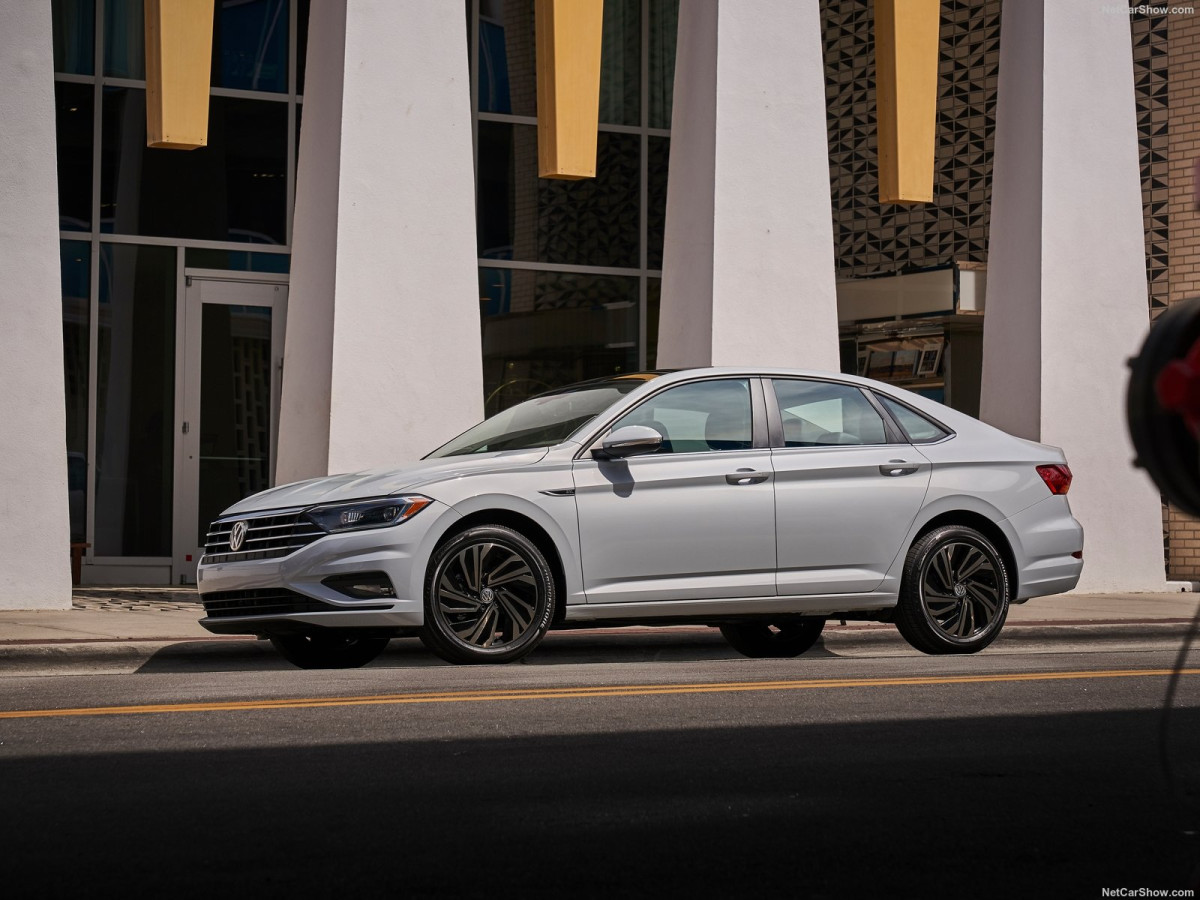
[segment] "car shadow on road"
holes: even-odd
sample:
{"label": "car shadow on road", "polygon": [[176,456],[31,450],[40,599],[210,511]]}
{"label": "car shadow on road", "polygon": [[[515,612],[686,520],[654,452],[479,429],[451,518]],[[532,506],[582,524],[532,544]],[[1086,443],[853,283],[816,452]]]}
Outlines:
{"label": "car shadow on road", "polygon": [[[590,664],[687,663],[744,658],[724,641],[718,629],[668,628],[631,632],[624,630],[609,633],[601,630],[551,632],[535,650],[518,665],[551,666]],[[265,640],[201,641],[175,643],[159,650],[135,671],[139,674],[160,674],[176,672],[238,672],[287,670],[294,668]],[[366,668],[412,668],[445,667],[453,665],[432,654],[417,638],[397,638]],[[829,650],[824,636],[802,656],[806,659],[841,659],[845,654]]]}

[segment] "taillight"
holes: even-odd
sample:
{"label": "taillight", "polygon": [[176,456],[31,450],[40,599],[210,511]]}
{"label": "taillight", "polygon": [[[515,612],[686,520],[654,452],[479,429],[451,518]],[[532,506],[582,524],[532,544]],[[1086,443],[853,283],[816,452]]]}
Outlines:
{"label": "taillight", "polygon": [[1052,465],[1040,465],[1035,468],[1053,495],[1066,495],[1069,490],[1073,476],[1068,466],[1064,464],[1056,464]]}

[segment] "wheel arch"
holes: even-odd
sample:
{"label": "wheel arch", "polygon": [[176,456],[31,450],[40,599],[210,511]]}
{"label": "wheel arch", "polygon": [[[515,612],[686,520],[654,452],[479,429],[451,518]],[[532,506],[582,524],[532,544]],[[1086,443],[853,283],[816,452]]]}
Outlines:
{"label": "wheel arch", "polygon": [[939,513],[921,525],[917,530],[909,544],[909,549],[925,535],[936,528],[949,525],[957,525],[971,528],[981,533],[991,541],[1001,556],[1007,568],[1011,585],[1011,597],[1016,598],[1019,594],[1019,572],[1013,547],[1003,529],[993,520],[978,512],[966,509],[954,509]]}
{"label": "wheel arch", "polygon": [[[434,545],[435,550],[456,535],[472,527],[483,525],[501,525],[519,532],[535,544],[545,557],[553,575],[555,588],[555,609],[551,621],[552,625],[561,622],[565,616],[567,590],[565,569],[562,554],[547,529],[533,518],[515,510],[499,507],[490,507],[472,511],[451,523],[437,539]],[[427,565],[432,565],[433,553]]]}

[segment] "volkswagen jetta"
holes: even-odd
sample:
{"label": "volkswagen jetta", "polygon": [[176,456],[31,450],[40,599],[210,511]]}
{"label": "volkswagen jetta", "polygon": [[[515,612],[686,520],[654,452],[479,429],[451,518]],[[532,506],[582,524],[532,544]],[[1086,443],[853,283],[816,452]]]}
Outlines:
{"label": "volkswagen jetta", "polygon": [[413,633],[445,660],[462,663],[508,662],[530,654],[551,627],[700,623],[716,626],[735,649],[751,657],[792,657],[814,646],[828,617],[891,621],[914,648],[930,654],[977,652],[997,638],[1011,604],[1074,588],[1082,570],[1083,533],[1066,500],[1072,475],[1060,449],[1022,440],[918,395],[863,378],[812,371],[712,369],[614,376],[551,391],[490,417],[412,465],[319,478],[263,491],[231,507],[211,527],[197,576],[210,632],[267,636],[289,661],[303,667],[350,667],[368,663],[394,636]]}

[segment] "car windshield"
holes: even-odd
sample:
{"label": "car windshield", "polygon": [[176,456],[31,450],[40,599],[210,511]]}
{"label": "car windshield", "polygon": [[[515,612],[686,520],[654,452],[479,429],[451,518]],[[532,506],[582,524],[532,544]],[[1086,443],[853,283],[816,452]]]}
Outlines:
{"label": "car windshield", "polygon": [[428,455],[427,459],[489,452],[547,447],[560,443],[606,409],[656,375],[645,373],[587,382],[535,397],[494,415],[460,435]]}

